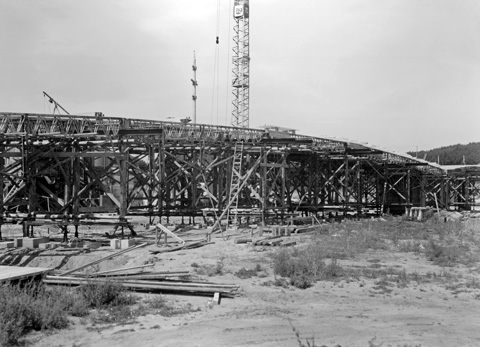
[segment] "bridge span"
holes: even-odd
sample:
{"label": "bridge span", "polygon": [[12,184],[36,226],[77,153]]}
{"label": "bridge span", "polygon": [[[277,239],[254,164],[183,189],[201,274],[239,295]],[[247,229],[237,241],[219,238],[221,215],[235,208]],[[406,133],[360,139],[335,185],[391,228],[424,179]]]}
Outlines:
{"label": "bridge span", "polygon": [[363,215],[367,214],[402,213],[412,207],[471,209],[479,192],[480,170],[445,170],[440,166],[406,155],[352,141],[267,130],[99,116],[62,115],[15,113],[0,113],[0,224],[23,222],[26,237],[36,224],[55,223],[65,227],[105,221],[105,212],[117,227],[129,226],[129,217],[137,215],[149,217],[151,222],[156,218],[176,216],[237,220],[249,217],[265,222],[269,219],[283,220],[289,216],[300,213],[321,216],[336,214]]}

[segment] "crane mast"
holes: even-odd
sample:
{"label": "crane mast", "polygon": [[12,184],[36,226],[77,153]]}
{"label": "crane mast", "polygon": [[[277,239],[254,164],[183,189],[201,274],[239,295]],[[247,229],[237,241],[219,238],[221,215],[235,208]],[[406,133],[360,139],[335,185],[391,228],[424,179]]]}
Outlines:
{"label": "crane mast", "polygon": [[235,22],[234,27],[234,42],[232,62],[233,64],[233,73],[232,84],[234,97],[232,102],[233,106],[232,115],[232,126],[239,127],[249,128],[249,80],[250,74],[249,69],[250,65],[249,46],[249,0],[234,0],[234,12],[233,14]]}

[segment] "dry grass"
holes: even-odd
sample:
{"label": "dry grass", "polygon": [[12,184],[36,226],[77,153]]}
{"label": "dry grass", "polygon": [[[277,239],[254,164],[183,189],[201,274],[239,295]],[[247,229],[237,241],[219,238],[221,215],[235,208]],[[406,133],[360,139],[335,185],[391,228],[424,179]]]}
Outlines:
{"label": "dry grass", "polygon": [[289,249],[280,249],[272,254],[274,274],[289,279],[291,285],[300,288],[307,288],[317,281],[322,280],[355,279],[368,278],[376,280],[376,286],[383,292],[389,292],[392,287],[405,287],[412,281],[420,282],[433,281],[446,282],[446,276],[436,275],[421,275],[391,268],[387,269],[379,269],[380,264],[374,264],[369,268],[346,268],[339,265],[337,259],[351,259],[362,253],[369,251],[412,252],[424,257],[436,265],[444,267],[462,264],[472,268],[479,265],[480,259],[480,220],[471,220],[464,222],[444,222],[434,218],[424,222],[414,222],[405,220],[401,218],[391,218],[385,221],[370,220],[362,221],[348,221],[341,223],[328,224],[319,232],[305,239],[302,245]]}

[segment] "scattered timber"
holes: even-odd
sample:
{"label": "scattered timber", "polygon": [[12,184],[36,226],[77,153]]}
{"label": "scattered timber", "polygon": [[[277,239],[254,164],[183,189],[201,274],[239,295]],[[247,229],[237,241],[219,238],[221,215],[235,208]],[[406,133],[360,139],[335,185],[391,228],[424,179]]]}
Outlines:
{"label": "scattered timber", "polygon": [[234,240],[234,243],[237,244],[245,244],[253,241],[252,240],[251,238],[238,238]]}
{"label": "scattered timber", "polygon": [[150,250],[151,254],[156,254],[170,252],[187,249],[191,249],[201,247],[210,244],[214,244],[214,242],[207,242],[206,240],[203,240],[199,241],[187,244],[187,243],[184,244],[176,247],[161,249],[163,250]]}
{"label": "scattered timber", "polygon": [[106,260],[112,259],[113,258],[117,256],[145,246],[148,244],[146,243],[142,243],[142,244],[125,249],[110,255],[84,265],[67,271],[61,274],[60,276],[65,276],[81,270],[90,266],[95,265]]}
{"label": "scattered timber", "polygon": [[113,273],[119,272],[132,270],[135,269],[144,268],[152,266],[154,266],[154,264],[152,263],[150,264],[143,265],[130,267],[124,268],[115,269],[99,272],[95,272],[97,273],[90,274],[90,276],[96,276]]}

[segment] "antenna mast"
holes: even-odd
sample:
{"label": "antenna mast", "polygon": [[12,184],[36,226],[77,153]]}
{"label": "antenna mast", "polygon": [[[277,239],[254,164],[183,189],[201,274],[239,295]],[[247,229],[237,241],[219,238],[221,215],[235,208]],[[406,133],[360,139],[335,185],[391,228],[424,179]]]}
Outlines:
{"label": "antenna mast", "polygon": [[249,0],[234,0],[234,11],[233,15],[235,20],[234,29],[234,39],[233,55],[232,59],[233,63],[233,76],[232,83],[234,99],[232,102],[233,106],[232,117],[232,126],[249,128],[249,67],[250,63],[249,50]]}
{"label": "antenna mast", "polygon": [[193,86],[194,92],[192,96],[193,104],[193,123],[196,124],[196,103],[197,97],[196,92],[196,88],[198,85],[196,78],[196,69],[197,71],[196,61],[195,50],[194,53],[194,58],[192,67],[193,73],[193,79],[191,79],[192,84]]}

